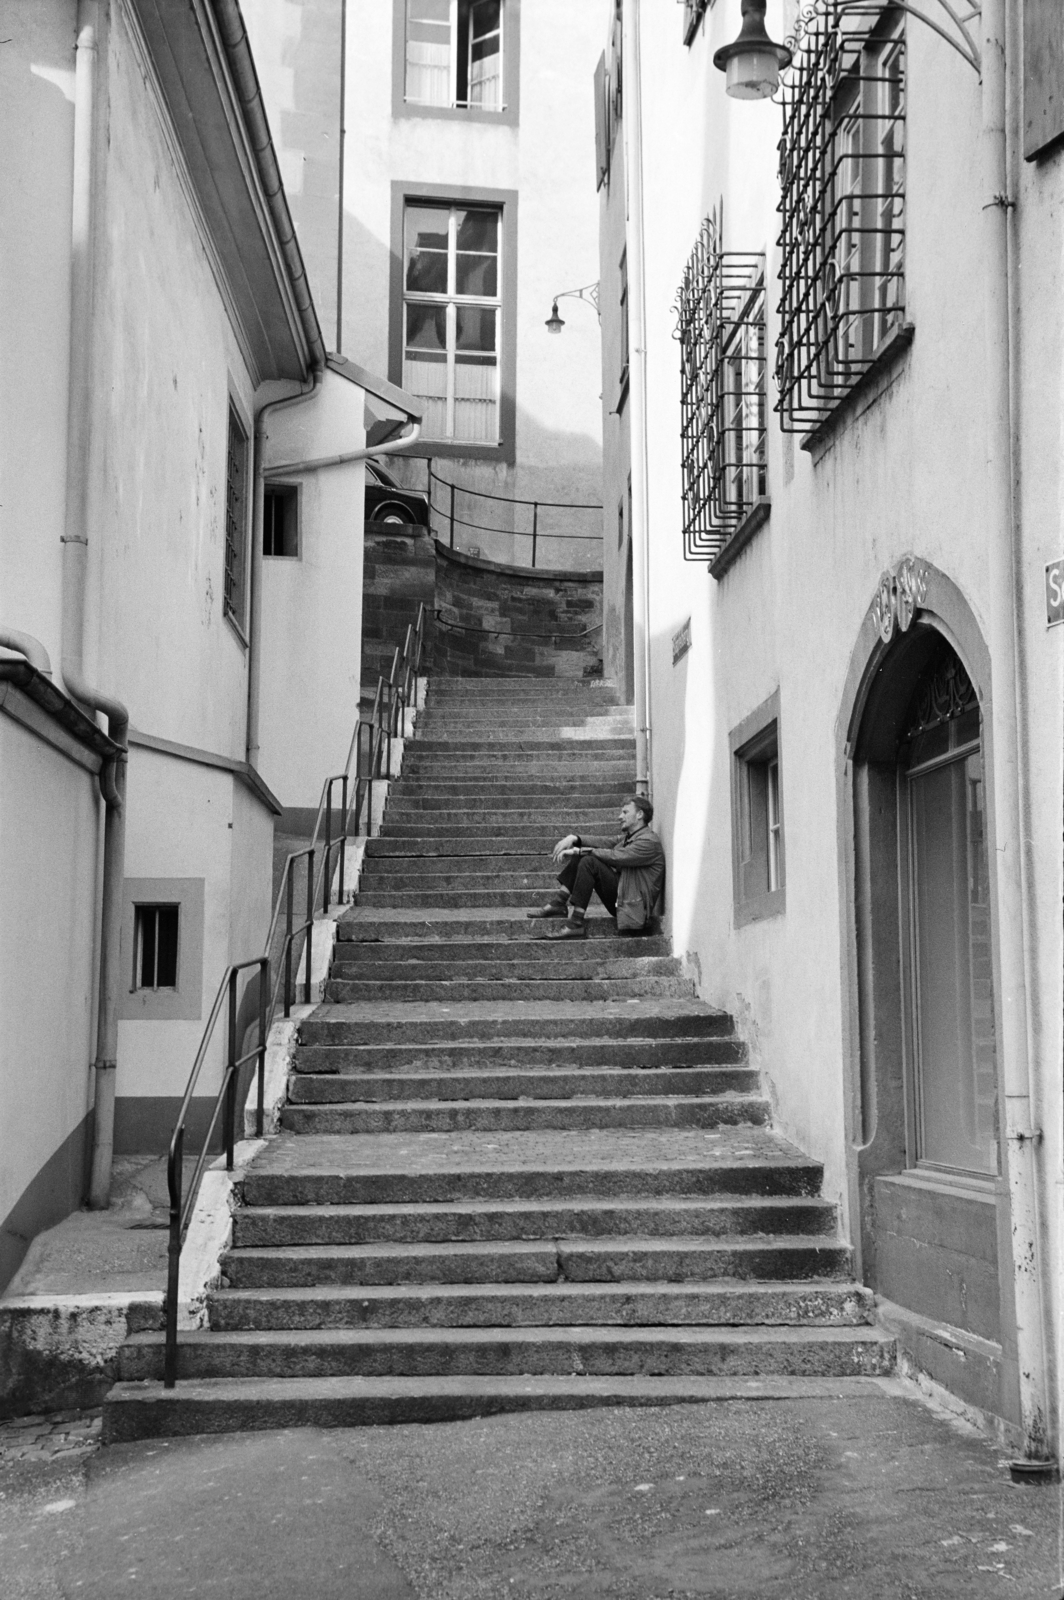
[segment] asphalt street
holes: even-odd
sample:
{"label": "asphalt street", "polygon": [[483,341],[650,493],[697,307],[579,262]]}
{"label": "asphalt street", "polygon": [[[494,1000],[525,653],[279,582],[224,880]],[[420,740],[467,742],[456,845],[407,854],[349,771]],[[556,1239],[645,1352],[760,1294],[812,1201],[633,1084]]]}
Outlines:
{"label": "asphalt street", "polygon": [[84,1420],[50,1443],[48,1426],[0,1429],[0,1595],[3,1600],[178,1600],[305,1600],[677,1600],[687,1596],[723,1600],[960,1600],[1058,1600],[1062,1593],[1060,1489],[1014,1486],[999,1451],[975,1432],[918,1402],[899,1384],[889,1382],[874,1398],[723,1401],[711,1405],[515,1415],[441,1425],[206,1436],[99,1448]]}

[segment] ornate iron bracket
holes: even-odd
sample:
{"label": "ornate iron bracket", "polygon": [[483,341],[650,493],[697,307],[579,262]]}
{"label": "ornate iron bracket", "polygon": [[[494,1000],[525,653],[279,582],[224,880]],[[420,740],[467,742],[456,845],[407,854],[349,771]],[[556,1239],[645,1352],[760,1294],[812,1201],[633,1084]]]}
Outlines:
{"label": "ornate iron bracket", "polygon": [[919,608],[923,604],[927,590],[927,570],[911,556],[905,556],[895,567],[887,569],[881,576],[871,611],[873,623],[884,643],[889,643],[897,630],[903,633],[909,629]]}

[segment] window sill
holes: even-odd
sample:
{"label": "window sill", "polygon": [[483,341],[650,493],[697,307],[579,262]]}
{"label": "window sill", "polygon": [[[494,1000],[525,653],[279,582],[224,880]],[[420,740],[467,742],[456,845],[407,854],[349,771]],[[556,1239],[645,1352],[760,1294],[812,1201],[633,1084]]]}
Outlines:
{"label": "window sill", "polygon": [[492,124],[499,126],[517,126],[518,119],[516,107],[505,106],[499,109],[487,109],[476,107],[436,106],[410,103],[403,100],[397,104],[393,114],[395,118],[463,121],[467,123]]}
{"label": "window sill", "polygon": [[813,457],[814,464],[820,461],[839,433],[865,413],[869,408],[898,378],[902,361],[913,342],[915,331],[913,323],[904,323],[884,340],[869,367],[830,414],[802,440],[801,449]]}
{"label": "window sill", "polygon": [[753,504],[722,549],[708,566],[712,577],[719,581],[732,566],[762,526],[768,522],[771,509],[771,498],[763,497]]}
{"label": "window sill", "polygon": [[785,913],[785,886],[752,899],[734,904],[734,926],[737,928]]}

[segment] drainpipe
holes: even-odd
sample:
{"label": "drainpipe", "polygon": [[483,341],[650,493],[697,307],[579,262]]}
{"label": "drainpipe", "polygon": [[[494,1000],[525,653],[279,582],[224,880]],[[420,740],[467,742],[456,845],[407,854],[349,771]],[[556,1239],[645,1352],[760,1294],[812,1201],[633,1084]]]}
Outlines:
{"label": "drainpipe", "polygon": [[52,670],[50,658],[44,645],[34,637],[23,632],[0,625],[0,647],[22,654],[34,669],[47,677],[52,678]]}
{"label": "drainpipe", "polygon": [[129,718],[124,704],[92,687],[83,676],[84,616],[88,540],[87,531],[93,347],[93,264],[94,197],[93,180],[97,94],[98,0],[78,0],[75,67],[71,268],[70,358],[65,528],[62,538],[62,626],[61,673],[67,694],[90,709],[107,715],[109,735],[121,753],[103,764],[98,782],[105,805],[99,987],[90,1206],[103,1209],[108,1204],[111,1178],[117,1047],[117,1014],[125,829],[126,756]]}
{"label": "drainpipe", "polygon": [[651,676],[649,522],[645,302],[645,262],[643,203],[640,40],[640,0],[626,0],[622,14],[622,51],[625,103],[622,116],[626,191],[628,306],[630,345],[629,402],[632,485],[633,627],[638,640],[634,655],[636,747],[636,790],[647,795],[651,793]]}
{"label": "drainpipe", "polygon": [[364,447],[326,457],[280,464],[266,469],[265,476],[272,477],[298,471],[306,471],[373,459],[381,455],[392,454],[417,442],[421,433],[421,423],[414,421],[409,430],[400,437],[372,447]]}
{"label": "drainpipe", "polygon": [[1006,71],[1006,0],[982,0],[982,156],[984,250],[984,305],[987,370],[987,486],[990,568],[990,624],[993,670],[993,725],[998,935],[1002,1002],[1001,1033],[1005,1103],[1006,1162],[1010,1197],[1021,1417],[1025,1464],[1049,1463],[1051,1443],[1047,1391],[1038,1199],[1041,1134],[1035,1123],[1029,1041],[1024,880],[1024,773],[1019,733],[1027,700],[1020,680],[1016,569],[1019,553],[1014,499],[1009,272],[1009,224]]}

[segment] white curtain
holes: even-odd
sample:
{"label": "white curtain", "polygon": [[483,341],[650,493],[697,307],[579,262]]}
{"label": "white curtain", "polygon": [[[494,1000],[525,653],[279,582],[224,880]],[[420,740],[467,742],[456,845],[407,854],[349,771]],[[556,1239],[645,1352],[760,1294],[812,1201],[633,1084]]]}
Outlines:
{"label": "white curtain", "polygon": [[422,104],[441,106],[450,106],[450,51],[448,43],[438,44],[408,39],[406,65],[406,100]]}

